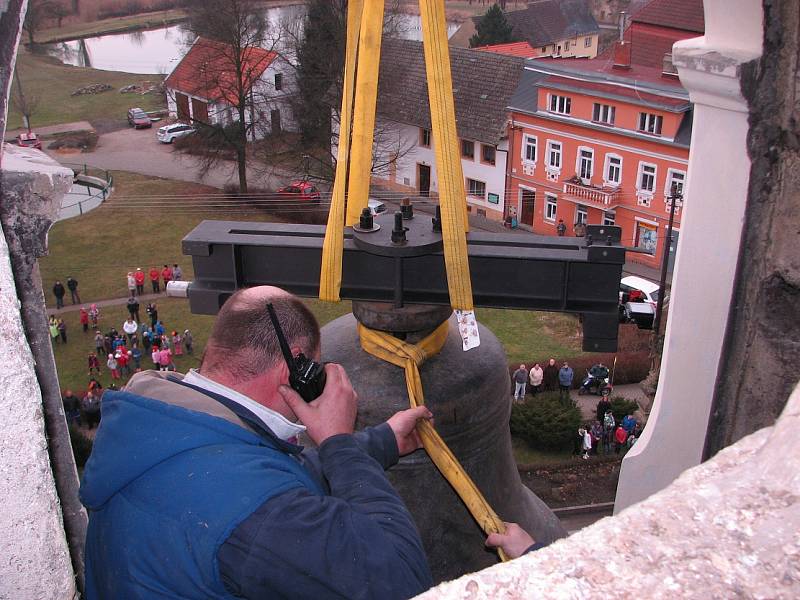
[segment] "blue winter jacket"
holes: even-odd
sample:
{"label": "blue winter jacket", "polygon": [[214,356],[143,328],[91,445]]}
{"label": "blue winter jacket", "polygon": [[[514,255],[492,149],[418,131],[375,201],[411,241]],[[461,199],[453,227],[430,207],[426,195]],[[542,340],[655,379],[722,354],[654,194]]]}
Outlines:
{"label": "blue winter jacket", "polygon": [[559,371],[559,384],[562,386],[568,387],[572,384],[574,373],[572,367],[561,367]]}
{"label": "blue winter jacket", "polygon": [[[107,392],[103,399],[101,424],[83,478],[80,495],[89,512],[86,552],[86,597],[127,599],[206,598],[403,598],[417,595],[432,584],[421,543],[411,517],[382,471],[398,458],[392,431],[385,425],[360,436],[340,435],[325,441],[317,452],[299,454],[301,448],[250,430],[212,400],[150,371],[133,377],[132,388],[144,380],[163,397],[171,391],[182,400],[175,404],[128,392]],[[204,410],[188,409],[195,402]]]}

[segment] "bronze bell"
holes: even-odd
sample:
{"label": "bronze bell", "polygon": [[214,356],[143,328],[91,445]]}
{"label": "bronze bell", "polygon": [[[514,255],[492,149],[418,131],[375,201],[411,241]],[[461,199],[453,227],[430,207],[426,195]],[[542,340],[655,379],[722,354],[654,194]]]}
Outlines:
{"label": "bronze bell", "polygon": [[[356,317],[367,327],[392,332],[412,343],[420,340],[446,319],[450,318],[450,334],[440,353],[427,359],[420,369],[426,404],[433,414],[435,427],[493,508],[503,520],[517,522],[539,542],[548,543],[566,535],[560,521],[546,505],[521,483],[512,452],[509,425],[511,405],[510,383],[505,352],[496,337],[485,327],[480,326],[481,345],[467,352],[462,351],[461,339],[449,307],[414,305],[397,308],[388,303],[353,302],[353,314],[337,319],[322,328],[322,359],[342,364],[349,375],[359,398],[357,429],[381,423],[396,412],[409,407],[404,370],[372,356],[361,349],[356,326]],[[435,582],[452,579],[498,562],[497,554],[484,547],[485,536],[454,491],[429,459],[423,449],[404,458],[388,472],[388,477],[407,505],[420,531]]]}

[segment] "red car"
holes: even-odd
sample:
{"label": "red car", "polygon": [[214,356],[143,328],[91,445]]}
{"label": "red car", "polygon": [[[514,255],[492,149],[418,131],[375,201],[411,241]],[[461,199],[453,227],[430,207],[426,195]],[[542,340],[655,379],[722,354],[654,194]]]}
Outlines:
{"label": "red car", "polygon": [[148,128],[152,127],[152,122],[149,116],[140,108],[132,108],[128,110],[127,117],[128,123],[136,129],[143,128]]}
{"label": "red car", "polygon": [[42,150],[42,145],[41,141],[34,132],[20,133],[17,138],[17,144],[22,147],[28,147]]}
{"label": "red car", "polygon": [[290,199],[302,202],[319,202],[321,197],[319,191],[310,183],[306,181],[295,181],[288,185],[278,190],[277,194],[286,199]]}

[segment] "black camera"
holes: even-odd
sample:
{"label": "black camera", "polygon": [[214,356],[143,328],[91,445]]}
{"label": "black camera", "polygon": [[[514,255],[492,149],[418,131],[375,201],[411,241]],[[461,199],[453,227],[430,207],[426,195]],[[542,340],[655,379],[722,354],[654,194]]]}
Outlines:
{"label": "black camera", "polygon": [[301,352],[297,357],[293,357],[279,322],[272,303],[268,303],[267,308],[289,370],[289,385],[307,402],[311,402],[321,395],[324,389],[326,381],[326,375],[324,365],[308,358]]}

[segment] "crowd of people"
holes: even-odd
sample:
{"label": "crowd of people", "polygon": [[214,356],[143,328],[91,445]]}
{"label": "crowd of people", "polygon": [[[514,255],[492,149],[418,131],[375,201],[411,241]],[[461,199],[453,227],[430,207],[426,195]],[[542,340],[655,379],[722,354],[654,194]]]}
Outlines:
{"label": "crowd of people", "polygon": [[[592,455],[611,454],[619,454],[632,446],[641,433],[641,425],[630,413],[617,423],[613,414],[610,401],[604,396],[597,405],[596,420],[585,424],[577,430],[574,447],[574,454],[579,455],[588,460]],[[527,392],[534,396],[543,392],[559,392],[561,399],[569,398],[570,390],[573,384],[574,372],[566,360],[559,366],[555,358],[550,358],[544,368],[537,362],[529,369],[523,363],[511,374],[514,385],[514,402],[524,402]]]}
{"label": "crowd of people", "polygon": [[[164,371],[176,370],[174,357],[194,354],[194,337],[189,329],[168,329],[159,316],[156,301],[149,301],[144,308],[145,318],[141,318],[141,308],[138,298],[144,291],[145,274],[140,267],[127,274],[129,297],[126,304],[128,316],[119,329],[111,324],[105,332],[102,326],[101,309],[96,303],[79,308],[79,320],[83,333],[88,336],[91,332],[94,350],[87,353],[86,362],[88,381],[85,393],[76,395],[71,389],[65,390],[62,395],[67,419],[70,424],[92,428],[99,424],[101,398],[105,389],[115,390],[135,373],[148,368]],[[161,292],[169,281],[181,280],[182,272],[178,264],[166,265],[160,270],[152,267],[149,274],[153,292]],[[53,289],[58,309],[63,307],[66,290],[71,291],[73,304],[80,304],[77,281],[69,276],[66,287],[58,280]],[[67,344],[67,331],[64,319],[51,315],[49,321],[49,331],[54,344]],[[104,372],[110,381],[106,389],[101,382]]]}
{"label": "crowd of people", "polygon": [[528,370],[525,364],[521,364],[512,375],[512,379],[515,385],[514,394],[514,401],[523,402],[529,390],[534,396],[541,392],[552,391],[559,391],[562,398],[568,398],[574,377],[574,371],[565,360],[559,367],[555,358],[550,358],[544,368],[537,362]]}
{"label": "crowd of people", "polygon": [[574,447],[574,454],[581,455],[584,460],[588,460],[590,456],[609,455],[613,452],[618,455],[625,452],[634,444],[641,434],[641,425],[632,414],[628,414],[617,422],[612,411],[611,402],[604,396],[598,403],[596,409],[596,419],[590,423],[578,429]]}

